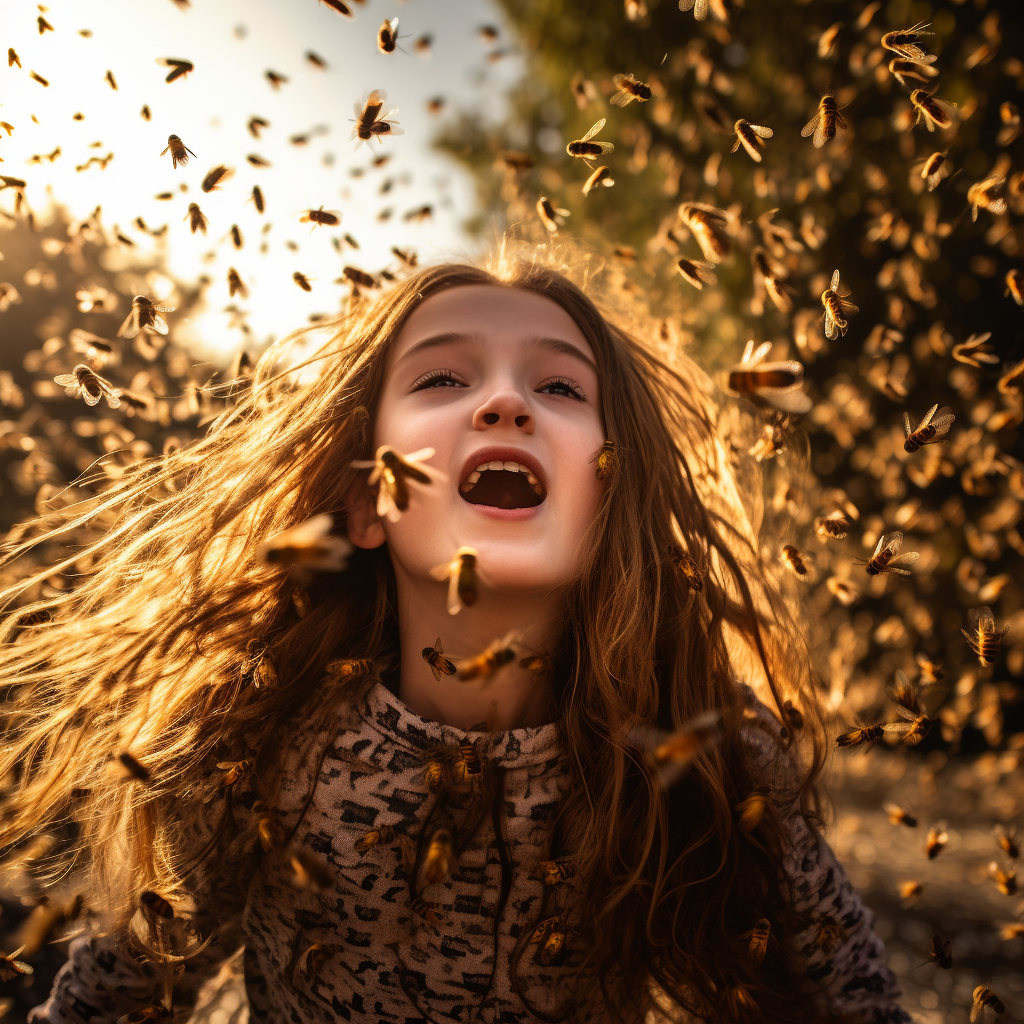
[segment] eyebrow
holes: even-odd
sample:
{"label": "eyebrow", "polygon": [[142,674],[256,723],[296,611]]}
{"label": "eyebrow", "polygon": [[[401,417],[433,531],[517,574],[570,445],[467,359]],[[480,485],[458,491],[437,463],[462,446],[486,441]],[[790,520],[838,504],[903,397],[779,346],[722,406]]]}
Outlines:
{"label": "eyebrow", "polygon": [[[482,339],[482,335],[460,332],[448,332],[432,336],[415,344],[396,361],[397,365],[423,351],[446,345],[479,343]],[[580,348],[560,338],[546,337],[537,337],[530,340],[528,344],[532,347],[545,349],[572,357],[583,363],[596,374],[597,366]]]}

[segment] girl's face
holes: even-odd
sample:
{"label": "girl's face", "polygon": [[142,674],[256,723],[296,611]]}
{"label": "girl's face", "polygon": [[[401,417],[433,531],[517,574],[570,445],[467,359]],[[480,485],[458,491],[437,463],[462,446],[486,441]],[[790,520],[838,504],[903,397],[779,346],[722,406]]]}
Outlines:
{"label": "girl's face", "polygon": [[[430,446],[436,453],[424,463],[445,473],[448,481],[427,486],[412,484],[409,508],[396,523],[374,517],[362,538],[352,537],[362,547],[376,547],[386,539],[397,574],[419,581],[428,579],[430,568],[450,562],[462,544],[476,548],[481,589],[553,590],[559,588],[582,556],[581,544],[595,514],[603,488],[591,460],[605,438],[593,351],[578,326],[559,304],[539,294],[499,285],[463,285],[428,296],[409,316],[390,349],[374,433],[374,447],[386,444],[405,454]],[[484,473],[469,491],[469,478],[481,465],[494,462],[519,463],[531,469],[542,490],[542,501],[526,473]]]}

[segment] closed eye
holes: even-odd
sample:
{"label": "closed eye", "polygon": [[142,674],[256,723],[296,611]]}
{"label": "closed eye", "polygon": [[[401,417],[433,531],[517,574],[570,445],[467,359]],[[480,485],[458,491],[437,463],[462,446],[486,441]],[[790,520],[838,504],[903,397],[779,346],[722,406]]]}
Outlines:
{"label": "closed eye", "polygon": [[[417,391],[432,388],[439,382],[444,382],[444,386],[464,386],[456,380],[450,371],[444,370],[434,370],[423,376],[413,386],[412,390]],[[549,388],[556,387],[564,388],[567,393],[563,392],[563,397],[571,397],[581,401],[586,401],[586,395],[578,385],[566,378],[555,378],[541,387],[538,391],[543,391]]]}

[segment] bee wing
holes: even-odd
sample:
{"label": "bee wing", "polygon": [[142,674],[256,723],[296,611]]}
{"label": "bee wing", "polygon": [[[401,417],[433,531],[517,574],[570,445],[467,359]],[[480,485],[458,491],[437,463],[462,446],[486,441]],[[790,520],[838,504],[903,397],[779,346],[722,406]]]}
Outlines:
{"label": "bee wing", "polygon": [[762,362],[765,358],[771,349],[773,343],[765,341],[750,355],[749,350],[753,343],[749,341],[747,349],[745,349],[743,362],[747,367],[752,367]]}
{"label": "bee wing", "polygon": [[839,332],[830,306],[826,304],[824,316],[824,330],[826,337],[830,340],[834,340]]}
{"label": "bee wing", "polygon": [[378,487],[377,510],[378,517],[385,518],[392,522],[396,522],[400,519],[401,513],[395,501],[394,488],[389,473],[383,473],[380,478]]}
{"label": "bee wing", "polygon": [[741,365],[749,364],[752,351],[753,353],[754,340],[749,340],[745,347],[740,361]]}
{"label": "bee wing", "polygon": [[946,407],[938,411],[931,423],[937,434],[946,433],[953,422],[955,417],[950,408]]}
{"label": "bee wing", "polygon": [[603,155],[614,151],[614,144],[609,142],[592,142],[591,144],[599,147]]}
{"label": "bee wing", "polygon": [[936,403],[927,412],[919,424],[917,429],[922,429],[930,423],[938,407]]}
{"label": "bee wing", "polygon": [[832,277],[830,287],[833,292],[837,292],[839,284],[839,280],[840,276],[838,268],[836,269]]}
{"label": "bee wing", "polygon": [[168,332],[168,325],[161,315],[155,312],[154,312],[151,325],[152,330],[165,336]]}
{"label": "bee wing", "polygon": [[678,4],[679,10],[685,12],[691,10],[694,6],[695,0],[679,0]]}
{"label": "bee wing", "polygon": [[66,388],[78,388],[78,380],[76,374],[67,374],[63,375],[60,375],[53,378],[54,382]]}
{"label": "bee wing", "polygon": [[708,0],[696,0],[694,11],[695,20],[704,20],[706,17],[709,9]]}
{"label": "bee wing", "polygon": [[454,615],[458,613],[462,606],[458,590],[459,576],[459,572],[451,572],[449,576],[449,582],[447,598],[447,609],[450,615]]}
{"label": "bee wing", "polygon": [[[814,116],[804,127],[801,131],[801,136],[805,138],[811,136],[812,132],[815,132],[820,120],[820,115],[816,112]],[[816,147],[819,146],[816,135],[814,143]]]}
{"label": "bee wing", "polygon": [[903,415],[905,433],[905,437],[909,438],[914,431],[911,426],[911,422],[908,413],[904,412]]}
{"label": "bee wing", "polygon": [[821,148],[828,140],[827,126],[825,117],[819,117],[814,133],[813,140],[813,145],[817,148]]}
{"label": "bee wing", "polygon": [[854,304],[843,299],[840,300],[841,307],[843,312],[855,314],[859,312],[859,307]]}
{"label": "bee wing", "polygon": [[899,531],[894,531],[888,534],[884,534],[880,540],[878,548],[876,548],[876,554],[883,548],[894,556],[900,549],[903,539],[903,534]]}
{"label": "bee wing", "polygon": [[132,311],[129,313],[118,332],[118,337],[122,337],[130,339],[135,337],[139,333],[138,314],[137,308],[133,307]]}
{"label": "bee wing", "polygon": [[431,447],[427,447],[405,455],[400,455],[401,460],[407,463],[411,463],[420,462],[430,458],[435,454],[435,449]]}
{"label": "bee wing", "polygon": [[921,714],[921,708],[917,689],[902,670],[897,669],[895,675],[895,683],[886,688],[890,699],[900,708],[901,714],[905,711],[915,718]]}
{"label": "bee wing", "polygon": [[755,125],[751,125],[752,130],[759,136],[763,138],[769,138],[773,137],[773,129],[763,126]]}
{"label": "bee wing", "polygon": [[[761,162],[762,157],[756,146],[751,143],[747,138],[741,135],[738,138],[737,142],[742,144],[745,150],[755,162]],[[736,152],[736,146],[734,146],[732,151]]]}
{"label": "bee wing", "polygon": [[919,552],[914,551],[905,553],[892,558],[888,564],[889,569],[895,571],[902,571],[906,574],[905,570],[899,570],[898,567],[914,564],[918,560],[920,556]]}
{"label": "bee wing", "polygon": [[[813,404],[809,396],[804,392],[797,390],[761,389],[761,393],[769,403],[782,411],[796,415],[802,415],[808,412]],[[794,389],[800,385],[793,385]]]}
{"label": "bee wing", "polygon": [[583,142],[587,142],[595,135],[602,130],[606,123],[606,118],[601,118],[596,122],[580,141]]}
{"label": "bee wing", "polygon": [[452,572],[450,563],[444,563],[434,567],[429,570],[429,575],[435,580],[441,582],[448,580]]}

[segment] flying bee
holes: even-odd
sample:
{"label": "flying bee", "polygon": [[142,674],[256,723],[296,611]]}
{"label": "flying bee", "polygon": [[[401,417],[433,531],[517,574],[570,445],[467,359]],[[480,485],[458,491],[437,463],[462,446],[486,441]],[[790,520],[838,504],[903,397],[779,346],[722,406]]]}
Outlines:
{"label": "flying bee", "polygon": [[725,212],[714,207],[699,203],[684,203],[679,208],[679,216],[693,235],[701,249],[706,260],[713,264],[719,263],[730,253],[730,241],[722,230],[728,218]]}
{"label": "flying bee", "polygon": [[930,950],[921,950],[928,955],[927,963],[931,962],[937,964],[941,969],[948,970],[952,968],[951,940],[947,940],[943,941],[938,933],[934,933]]}
{"label": "flying bee", "polygon": [[393,53],[397,45],[398,18],[396,17],[389,20],[385,20],[378,29],[377,38],[377,45],[379,52],[386,54]]}
{"label": "flying bee", "polygon": [[248,123],[248,128],[253,137],[260,138],[260,131],[265,128],[269,127],[269,122],[262,118],[258,117],[252,117]]}
{"label": "flying bee", "polygon": [[831,576],[826,581],[826,585],[829,590],[843,606],[848,606],[854,603],[859,596],[857,591],[848,581],[835,576]]}
{"label": "flying bee", "polygon": [[525,656],[519,660],[519,666],[539,677],[547,675],[551,670],[551,661],[550,654],[531,655]]}
{"label": "flying bee", "polygon": [[449,584],[447,600],[447,607],[449,614],[456,614],[464,606],[471,607],[477,599],[477,552],[473,547],[461,546],[450,563],[434,567],[430,572],[431,577],[441,582],[447,580]]}
{"label": "flying bee", "polygon": [[705,283],[711,285],[716,284],[718,279],[710,263],[695,261],[684,258],[679,258],[676,263],[676,269],[685,280],[698,290],[702,290]]}
{"label": "flying bee", "polygon": [[920,22],[909,28],[890,32],[883,35],[880,41],[883,47],[909,60],[920,60],[926,56],[926,51],[915,42],[925,35],[933,35],[925,30],[930,27],[930,23]]}
{"label": "flying bee", "polygon": [[211,169],[204,178],[201,184],[201,188],[204,193],[208,193],[215,190],[220,190],[223,184],[227,182],[234,174],[234,170],[222,165]]}
{"label": "flying bee", "polygon": [[970,1018],[971,1024],[975,1024],[978,1019],[983,1019],[985,1007],[991,1008],[997,1015],[1002,1015],[1005,1011],[1005,1005],[997,995],[990,989],[983,985],[978,985],[973,992],[973,1001]]}
{"label": "flying bee", "polygon": [[400,135],[404,133],[403,129],[389,119],[397,112],[397,107],[381,118],[380,114],[386,99],[386,93],[382,90],[373,90],[362,104],[357,101],[354,108],[356,115],[356,124],[351,138],[366,142],[375,137],[379,138],[384,135]]}
{"label": "flying bee", "polygon": [[422,657],[430,667],[435,679],[439,681],[442,673],[446,675],[454,675],[457,670],[456,664],[444,656],[441,639],[438,637],[433,647],[427,647],[422,649]]}
{"label": "flying bee", "polygon": [[105,398],[109,408],[114,409],[120,407],[121,390],[113,387],[109,382],[94,371],[85,362],[76,365],[72,373],[53,377],[55,383],[65,388],[65,395],[73,398],[82,397],[90,407],[97,405],[101,398]]}
{"label": "flying bee", "polygon": [[912,684],[902,670],[896,669],[896,683],[888,688],[888,695],[897,707],[897,712],[905,722],[891,723],[885,726],[885,731],[895,733],[908,745],[915,745],[925,738],[930,731],[933,723],[922,708],[918,688]]}
{"label": "flying bee", "polygon": [[679,0],[678,6],[680,11],[686,12],[692,9],[694,13],[695,20],[700,21],[704,20],[707,16],[709,8],[709,0]]}
{"label": "flying bee", "polygon": [[[763,287],[772,300],[773,304],[782,312],[787,313],[792,310],[792,300],[788,288],[783,281],[784,269],[763,248],[757,247],[751,252],[751,261],[756,289]],[[757,302],[761,301],[759,296]]]}
{"label": "flying bee", "polygon": [[892,824],[897,825],[904,825],[911,828],[917,827],[918,822],[916,817],[894,803],[888,802],[883,805],[883,809]]}
{"label": "flying bee", "polygon": [[770,922],[766,917],[757,921],[753,929],[748,933],[749,939],[747,950],[748,960],[755,966],[760,966],[763,961],[767,951],[767,947],[770,936]]}
{"label": "flying bee", "polygon": [[789,571],[799,578],[806,580],[813,577],[809,556],[801,551],[793,545],[788,544],[781,547],[780,560]]}
{"label": "flying bee", "polygon": [[844,336],[848,328],[848,323],[843,314],[855,314],[859,312],[859,308],[838,293],[839,285],[839,272],[837,268],[832,277],[830,287],[822,293],[821,300],[824,310],[823,316],[826,336],[829,340],[833,340],[839,336]]}
{"label": "flying bee", "polygon": [[319,2],[324,4],[347,20],[354,20],[354,15],[349,5],[341,0],[319,0]]}
{"label": "flying bee", "polygon": [[458,667],[458,676],[461,681],[479,680],[484,683],[501,667],[515,660],[517,656],[517,646],[520,638],[517,633],[511,632],[503,638],[494,642],[476,657],[461,662]]}
{"label": "flying bee", "polygon": [[312,286],[307,276],[299,271],[293,272],[292,277],[295,283],[306,292],[310,292],[312,290]]}
{"label": "flying bee", "polygon": [[590,140],[604,128],[607,119],[601,117],[581,139],[569,142],[566,147],[566,152],[571,156],[583,159],[593,170],[595,158],[614,151],[614,144],[607,142],[595,142]]}
{"label": "flying bee", "polygon": [[185,76],[194,70],[194,66],[192,62],[186,60],[170,58],[159,58],[156,62],[161,65],[172,69],[165,79],[165,83],[171,83],[176,80]]}
{"label": "flying bee", "polygon": [[840,540],[846,538],[849,527],[849,522],[846,516],[842,511],[837,510],[824,517],[816,518],[814,524],[818,536],[824,540],[831,539]]}
{"label": "flying bee", "polygon": [[123,768],[127,771],[128,775],[140,782],[149,782],[151,777],[151,772],[146,766],[130,753],[123,751],[117,755],[117,759]]}
{"label": "flying bee", "polygon": [[1018,306],[1024,306],[1024,274],[1016,268],[1009,269],[1005,276],[1006,291],[1004,294],[1012,298]]}
{"label": "flying bee", "polygon": [[923,886],[919,881],[912,880],[901,883],[899,891],[901,899],[905,901],[911,901],[916,899],[923,890]]}
{"label": "flying bee", "polygon": [[610,176],[610,169],[605,165],[601,165],[596,168],[584,184],[582,190],[585,197],[594,189],[601,186],[608,187],[614,186],[615,182]]}
{"label": "flying bee", "polygon": [[727,388],[733,393],[743,395],[758,404],[769,405],[788,413],[799,415],[807,412],[812,406],[810,398],[799,389],[803,380],[803,367],[801,363],[791,360],[765,363],[764,360],[770,351],[772,342],[764,342],[755,351],[752,339],[747,343],[740,362],[727,373]]}
{"label": "flying bee", "polygon": [[984,347],[991,337],[991,331],[983,334],[972,334],[965,342],[953,346],[952,353],[954,359],[958,361],[981,369],[981,363],[994,364],[999,363],[999,357]]}
{"label": "flying bee", "polygon": [[997,631],[994,618],[990,608],[988,606],[972,609],[968,613],[968,622],[969,630],[961,630],[971,648],[977,654],[981,666],[989,666],[995,663],[1003,638],[1010,628],[1008,624],[1004,626],[1002,631]]}
{"label": "flying bee", "polygon": [[888,69],[903,87],[907,87],[906,79],[911,78],[924,82],[938,76],[938,70],[932,66],[937,58],[933,54],[916,60],[911,60],[899,57],[894,58],[889,62]]}
{"label": "flying bee", "polygon": [[760,824],[768,803],[768,798],[765,790],[759,789],[753,792],[738,804],[734,809],[737,815],[737,826],[743,833],[750,833]]}
{"label": "flying bee", "polygon": [[884,725],[877,724],[872,726],[857,728],[837,737],[836,743],[837,747],[848,747],[863,746],[868,749],[884,736]]}
{"label": "flying bee", "polygon": [[113,346],[99,337],[83,329],[75,328],[69,333],[69,340],[73,349],[82,354],[89,360],[101,367],[112,360],[116,354]]}
{"label": "flying bee", "polygon": [[997,824],[994,829],[997,841],[1000,847],[1007,856],[1015,860],[1019,858],[1020,854],[1020,850],[1017,833],[1015,829],[1007,829],[1005,825]]}
{"label": "flying bee", "polygon": [[234,267],[230,267],[228,271],[228,283],[230,296],[232,297],[236,294],[240,294],[244,298],[248,298],[248,289],[242,280],[238,272]]}
{"label": "flying bee", "polygon": [[614,440],[605,439],[599,450],[588,461],[592,463],[596,461],[596,475],[598,479],[604,479],[610,476],[616,469],[618,456]]}
{"label": "flying bee", "polygon": [[1014,896],[1017,892],[1017,883],[1016,874],[1014,870],[1005,871],[999,866],[997,862],[992,861],[989,866],[989,873],[1001,893],[1008,896]]}
{"label": "flying bee", "polygon": [[306,52],[305,57],[313,66],[320,70],[327,70],[327,62],[312,50]]}
{"label": "flying bee", "polygon": [[624,107],[635,100],[642,102],[651,99],[652,93],[650,86],[638,80],[631,74],[616,74],[613,79],[613,83],[618,92],[609,100],[614,105]]}
{"label": "flying bee", "polygon": [[911,421],[909,415],[904,411],[904,421],[905,437],[904,448],[907,453],[911,454],[927,444],[947,441],[946,435],[955,418],[950,408],[946,407],[939,411],[936,403],[929,410],[915,429],[911,430]]}
{"label": "flying bee", "polygon": [[189,204],[185,220],[190,222],[191,233],[194,234],[200,229],[206,235],[208,222],[197,203],[193,202]]}
{"label": "flying bee", "polygon": [[443,828],[434,833],[426,852],[419,874],[419,880],[422,884],[429,885],[437,883],[447,876],[456,862],[453,847],[453,839],[451,833]]}
{"label": "flying bee", "polygon": [[330,889],[335,880],[332,872],[324,861],[314,855],[310,850],[300,847],[290,850],[289,860],[294,873],[290,881],[298,888],[315,893],[323,892]]}
{"label": "flying bee", "polygon": [[247,774],[251,766],[251,762],[247,759],[234,762],[218,762],[216,765],[217,769],[225,772],[218,785],[219,790],[233,785]]}
{"label": "flying bee", "polygon": [[760,164],[762,157],[758,147],[765,148],[764,140],[773,136],[773,130],[764,126],[754,125],[744,119],[738,119],[734,125],[734,131],[737,137],[731,152],[736,153],[741,144],[752,159]]}
{"label": "flying bee", "polygon": [[549,233],[557,233],[559,226],[563,225],[570,212],[569,210],[556,207],[546,196],[540,196],[537,202],[536,210],[544,226]]}
{"label": "flying bee", "polygon": [[160,153],[160,157],[169,152],[172,157],[172,165],[175,170],[179,163],[183,166],[188,163],[189,155],[196,156],[190,149],[188,149],[177,135],[172,134],[168,136],[167,147]]}
{"label": "flying bee", "polygon": [[944,101],[934,99],[933,93],[929,93],[922,89],[915,89],[910,96],[910,100],[917,113],[916,126],[923,118],[929,131],[934,131],[936,127],[943,130],[950,128],[953,123],[953,107]]}
{"label": "flying bee", "polygon": [[938,185],[950,172],[950,165],[944,152],[934,152],[921,164],[920,176],[926,183],[929,192],[933,191]]}
{"label": "flying bee", "polygon": [[401,514],[408,509],[410,500],[409,481],[427,485],[445,479],[445,475],[432,467],[423,467],[416,464],[432,457],[436,453],[434,448],[424,448],[407,455],[402,454],[388,445],[378,447],[374,460],[356,460],[350,463],[353,468],[372,470],[367,481],[371,487],[379,481],[377,504],[377,515],[397,523]]}
{"label": "flying bee", "polygon": [[346,538],[329,534],[335,522],[329,513],[321,513],[260,543],[256,552],[257,560],[265,565],[272,565],[284,568],[298,567],[310,570],[339,572],[345,569],[353,548],[351,542]]}
{"label": "flying bee", "polygon": [[396,839],[395,830],[389,826],[381,826],[369,830],[359,839],[354,843],[354,849],[361,854],[378,845],[387,845],[393,843]]}
{"label": "flying bee", "polygon": [[967,199],[972,209],[972,221],[977,221],[978,209],[986,209],[997,216],[1006,212],[1006,203],[1004,199],[996,194],[1006,179],[1001,176],[993,176],[970,186],[967,193]]}
{"label": "flying bee", "polygon": [[947,843],[949,837],[944,825],[934,825],[930,827],[926,840],[926,852],[929,860],[935,859]]}
{"label": "flying bee", "polygon": [[837,128],[846,130],[848,126],[839,109],[833,93],[827,93],[821,97],[818,108],[814,116],[804,127],[801,132],[801,137],[807,137],[813,135],[812,141],[815,148],[821,148],[827,142],[835,138]]}
{"label": "flying bee", "polygon": [[720,738],[720,711],[712,710],[697,716],[676,732],[665,732],[654,728],[641,726],[632,728],[625,737],[649,756],[658,769],[659,784],[664,788],[670,788],[685,774],[696,757]]}
{"label": "flying bee", "polygon": [[141,332],[154,332],[164,335],[168,334],[168,326],[160,314],[174,311],[174,307],[155,303],[147,297],[142,295],[136,295],[133,299],[131,311],[118,332],[118,337],[134,338]]}
{"label": "flying bee", "polygon": [[858,560],[859,564],[865,564],[867,574],[872,576],[887,573],[895,573],[901,575],[910,576],[910,570],[903,567],[915,563],[920,557],[918,552],[907,552],[903,554],[899,554],[903,539],[903,535],[899,530],[880,536],[871,558],[866,561]]}

